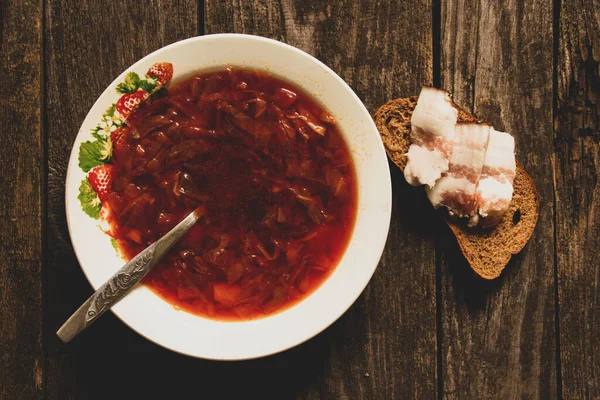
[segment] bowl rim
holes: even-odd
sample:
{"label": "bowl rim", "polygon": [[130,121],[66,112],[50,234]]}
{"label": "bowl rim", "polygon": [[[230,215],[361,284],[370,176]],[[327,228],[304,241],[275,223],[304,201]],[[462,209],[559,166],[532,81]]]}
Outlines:
{"label": "bowl rim", "polygon": [[[150,53],[140,59],[127,68],[112,81],[98,97],[85,116],[75,137],[69,158],[67,172],[65,180],[65,206],[67,225],[72,246],[80,268],[94,291],[101,285],[94,285],[93,280],[84,266],[80,252],[73,235],[73,222],[74,215],[69,211],[74,207],[69,200],[70,187],[69,183],[72,179],[73,170],[78,166],[77,159],[79,148],[77,141],[81,134],[84,126],[91,114],[96,115],[98,106],[101,102],[114,87],[117,82],[123,80],[127,73],[134,70],[150,58],[171,49],[185,46],[191,43],[211,40],[230,39],[254,40],[287,49],[306,57],[326,71],[328,75],[337,80],[348,92],[353,99],[369,118],[370,131],[377,132],[376,126],[364,104],[349,85],[330,68],[315,57],[304,51],[288,44],[270,38],[254,35],[231,33],[219,33],[192,37],[169,44]],[[329,327],[350,309],[366,288],[376,270],[384,250],[388,235],[391,218],[391,204],[392,198],[390,170],[383,143],[377,134],[378,141],[375,145],[379,156],[386,157],[384,169],[386,184],[382,194],[389,207],[384,211],[385,215],[381,232],[383,239],[376,243],[377,247],[371,251],[379,257],[373,266],[368,277],[352,295],[352,300],[334,314],[327,322],[322,324],[301,340],[289,343],[284,346],[265,352],[238,357],[218,357],[201,355],[197,353],[191,353],[169,344],[164,343],[147,333],[134,327],[121,313],[112,308],[113,314],[133,331],[150,341],[162,347],[180,354],[202,359],[225,361],[246,360],[265,357],[276,354],[297,346],[311,339],[325,330]],[[315,294],[311,294],[297,304],[300,304]],[[356,229],[351,236],[356,235]],[[248,323],[253,321],[242,321]],[[328,277],[326,281],[332,278]]]}

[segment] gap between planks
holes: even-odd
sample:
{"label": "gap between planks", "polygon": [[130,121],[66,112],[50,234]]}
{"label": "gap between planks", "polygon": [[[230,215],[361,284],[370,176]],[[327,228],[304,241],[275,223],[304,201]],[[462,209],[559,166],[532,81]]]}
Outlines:
{"label": "gap between planks", "polygon": [[[555,359],[556,371],[557,399],[562,399],[562,373],[560,343],[560,315],[559,294],[558,271],[557,234],[557,225],[556,176],[556,172],[553,167],[553,204],[554,212],[553,216],[554,220],[554,255],[553,259],[554,265],[554,271],[555,323]],[[558,107],[558,58],[560,34],[560,16],[561,0],[553,0],[553,28],[552,32],[553,38],[553,67],[552,76],[553,80],[552,85],[553,98],[552,109],[552,114],[553,128],[557,117]],[[554,148],[553,157],[556,157],[556,150]],[[556,136],[555,131],[552,136]]]}

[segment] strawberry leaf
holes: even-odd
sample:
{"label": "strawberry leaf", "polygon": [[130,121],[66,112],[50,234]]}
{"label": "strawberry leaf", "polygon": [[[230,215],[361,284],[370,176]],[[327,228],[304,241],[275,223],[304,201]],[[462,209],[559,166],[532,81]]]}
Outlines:
{"label": "strawberry leaf", "polygon": [[96,133],[96,135],[92,135],[97,139],[94,141],[88,141],[81,144],[78,157],[79,163],[79,167],[85,172],[87,172],[96,166],[108,163],[112,154],[112,141],[106,136],[101,136]]}
{"label": "strawberry leaf", "polygon": [[117,85],[116,89],[118,93],[123,94],[129,93],[133,93],[139,89],[140,85],[140,78],[138,74],[134,72],[129,72],[126,76],[125,81]]}
{"label": "strawberry leaf", "polygon": [[89,216],[94,219],[98,219],[101,211],[102,205],[98,197],[89,184],[86,177],[86,179],[83,179],[79,188],[79,193],[78,198],[81,204],[83,211]]}
{"label": "strawberry leaf", "polygon": [[130,88],[126,83],[122,82],[123,83],[119,83],[116,88],[117,93],[121,94],[132,93],[131,89]]}
{"label": "strawberry leaf", "polygon": [[161,97],[165,96],[167,93],[167,88],[163,87],[161,88],[152,94],[151,99],[154,100]]}
{"label": "strawberry leaf", "polygon": [[140,80],[139,87],[149,93],[153,93],[151,92],[156,88],[157,84],[147,80]]}

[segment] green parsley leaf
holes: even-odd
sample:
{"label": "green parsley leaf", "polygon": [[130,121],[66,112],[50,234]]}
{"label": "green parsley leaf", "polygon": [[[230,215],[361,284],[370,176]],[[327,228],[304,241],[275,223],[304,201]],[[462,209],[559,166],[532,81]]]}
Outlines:
{"label": "green parsley leaf", "polygon": [[94,219],[98,219],[99,217],[102,206],[100,201],[96,194],[88,183],[87,179],[83,179],[79,188],[79,193],[78,198],[81,204],[83,211],[89,216]]}
{"label": "green parsley leaf", "polygon": [[140,85],[140,78],[138,74],[134,72],[129,72],[126,76],[125,81],[117,85],[116,91],[121,94],[129,93],[133,93],[139,89]]}
{"label": "green parsley leaf", "polygon": [[96,140],[101,140],[102,138],[101,134],[99,133],[100,131],[99,127],[93,128],[91,133],[93,138],[98,139]]}
{"label": "green parsley leaf", "polygon": [[105,114],[110,116],[113,117],[116,108],[116,104],[114,103],[106,110]]}
{"label": "green parsley leaf", "polygon": [[112,142],[107,136],[93,135],[97,139],[94,141],[87,141],[81,144],[78,157],[79,161],[79,167],[85,172],[87,172],[96,166],[108,163],[112,154]]}
{"label": "green parsley leaf", "polygon": [[111,238],[110,240],[112,247],[116,250],[117,254],[117,256],[121,257],[121,253],[119,248],[118,245],[117,240],[115,238]]}

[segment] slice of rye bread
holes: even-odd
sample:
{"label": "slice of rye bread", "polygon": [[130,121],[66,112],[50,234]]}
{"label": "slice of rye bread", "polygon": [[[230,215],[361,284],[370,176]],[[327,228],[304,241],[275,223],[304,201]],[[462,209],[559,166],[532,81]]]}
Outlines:
{"label": "slice of rye bread", "polygon": [[[517,170],[514,182],[514,193],[509,208],[499,224],[492,229],[468,228],[464,222],[451,219],[446,212],[445,219],[455,236],[462,252],[474,271],[484,279],[493,279],[499,276],[513,254],[519,253],[531,237],[538,219],[538,201],[536,189],[532,179],[517,161]],[[402,98],[393,100],[380,107],[373,116],[390,159],[403,171],[407,161],[406,155],[410,145],[410,120],[418,98],[414,96],[409,98]],[[457,105],[459,113],[459,122],[477,122],[478,119]]]}

